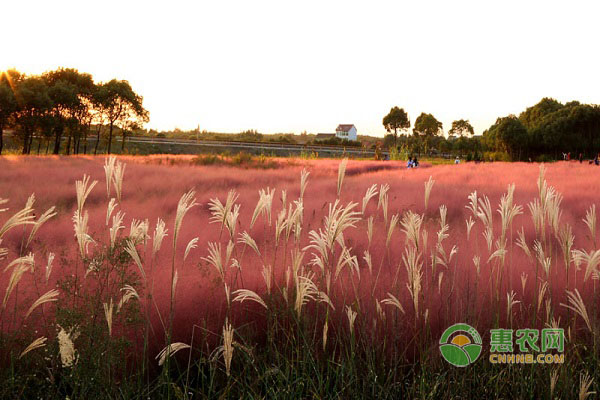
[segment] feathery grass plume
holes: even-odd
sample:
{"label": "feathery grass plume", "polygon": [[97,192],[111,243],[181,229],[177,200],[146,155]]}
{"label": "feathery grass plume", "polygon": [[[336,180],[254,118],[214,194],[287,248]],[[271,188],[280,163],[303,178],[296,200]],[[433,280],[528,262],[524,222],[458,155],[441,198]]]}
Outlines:
{"label": "feathery grass plume", "polygon": [[244,244],[249,247],[252,248],[259,257],[261,257],[261,254],[259,250],[255,240],[245,231],[244,232],[240,234],[240,236],[238,240],[238,243]]}
{"label": "feathery grass plume", "polygon": [[229,239],[226,249],[225,259],[223,263],[224,266],[228,265],[230,259],[234,249],[235,245],[234,241],[230,240]]}
{"label": "feathery grass plume", "polygon": [[105,173],[106,181],[107,196],[110,197],[111,187],[111,183],[112,183],[115,166],[116,161],[116,157],[112,156],[105,159],[104,169]]}
{"label": "feathery grass plume", "polygon": [[389,189],[390,188],[388,184],[381,184],[380,187],[379,191],[379,195],[377,209],[379,209],[382,205]]}
{"label": "feathery grass plume", "polygon": [[419,311],[419,299],[421,291],[422,269],[422,263],[420,260],[420,255],[415,247],[409,247],[405,249],[405,253],[402,258],[408,273],[408,280],[407,287],[410,293],[413,303],[415,314],[415,319],[418,319]]}
{"label": "feathery grass plume", "polygon": [[527,244],[525,238],[523,227],[521,227],[521,230],[517,231],[518,235],[518,237],[516,241],[518,247],[520,247],[525,253],[530,260],[533,260],[533,257],[528,245]]}
{"label": "feathery grass plume", "polygon": [[45,346],[47,339],[47,338],[43,336],[36,339],[23,350],[20,354],[18,358],[20,359],[28,353],[34,350]]}
{"label": "feathery grass plume", "polygon": [[516,293],[515,292],[511,290],[511,292],[507,294],[507,318],[509,319],[509,323],[512,324],[512,310],[513,306],[521,302],[519,301],[514,299],[516,295]]}
{"label": "feathery grass plume", "polygon": [[370,216],[367,221],[367,233],[369,246],[371,245],[373,234],[374,221],[374,217],[372,216]]}
{"label": "feathery grass plume", "polygon": [[407,211],[409,212],[404,213],[402,218],[401,225],[402,227],[401,231],[405,233],[407,242],[412,243],[413,247],[417,249],[419,248],[420,231],[423,219],[421,215],[415,213],[411,210]]}
{"label": "feathery grass plume", "polygon": [[124,293],[123,294],[123,295],[119,302],[117,306],[117,313],[120,312],[121,308],[130,300],[133,298],[137,298],[139,301],[139,295],[135,288],[130,285],[125,285],[119,290]]}
{"label": "feathery grass plume", "polygon": [[579,396],[578,395],[579,400],[583,400],[587,399],[590,395],[597,393],[594,391],[589,391],[590,388],[593,383],[593,379],[589,374],[587,371],[580,375]]}
{"label": "feathery grass plume", "polygon": [[223,344],[222,349],[224,361],[226,368],[226,375],[229,377],[234,348],[233,345],[233,339],[234,331],[230,323],[226,319],[223,329]]}
{"label": "feathery grass plume", "polygon": [[441,294],[441,287],[443,279],[444,273],[445,272],[441,271],[438,276],[438,294]]}
{"label": "feathery grass plume", "polygon": [[119,203],[121,203],[122,195],[122,187],[124,175],[126,164],[119,161],[117,161],[115,165],[113,170],[112,181],[114,186],[117,199]]}
{"label": "feathery grass plume", "polygon": [[152,256],[153,256],[160,250],[163,240],[167,235],[167,231],[165,222],[159,218],[158,218],[155,230],[153,235],[153,239]]}
{"label": "feathery grass plume", "polygon": [[227,304],[228,308],[231,306],[231,292],[229,287],[226,282],[225,284],[224,282],[224,290]]}
{"label": "feathery grass plume", "polygon": [[596,224],[597,220],[596,215],[596,208],[594,203],[587,211],[586,209],[586,215],[584,219],[583,220],[590,232],[590,234],[594,243],[596,243]]}
{"label": "feathery grass plume", "polygon": [[468,197],[469,203],[465,208],[469,209],[472,213],[474,217],[478,218],[478,200],[477,191],[472,191],[474,192],[470,193]]}
{"label": "feathery grass plume", "polygon": [[178,203],[176,214],[174,227],[173,244],[174,249],[177,242],[177,238],[184,218],[188,211],[192,208],[197,205],[194,190],[191,190],[186,193],[182,195]]}
{"label": "feathery grass plume", "polygon": [[342,252],[339,256],[335,271],[335,280],[337,280],[342,269],[347,266],[351,271],[355,271],[360,279],[360,271],[358,267],[358,261],[356,256],[352,256],[350,252],[352,250],[346,247],[343,247]]}
{"label": "feathery grass plume", "polygon": [[57,339],[59,344],[59,351],[61,359],[61,363],[63,368],[67,367],[71,367],[77,360],[77,356],[75,347],[73,341],[79,336],[79,332],[76,327],[72,327],[68,332],[63,329],[60,325],[58,325],[59,331],[57,335]]}
{"label": "feathery grass plume", "polygon": [[589,253],[584,250],[572,250],[572,256],[578,266],[584,261],[586,265],[584,277],[584,283],[592,274],[592,273],[597,271],[600,263],[600,250],[590,251]]}
{"label": "feathery grass plume", "polygon": [[94,241],[88,233],[88,223],[89,215],[87,211],[82,214],[77,210],[76,210],[72,219],[74,225],[75,237],[76,237],[81,258],[85,259],[87,255],[88,249],[90,243],[94,243]]}
{"label": "feathery grass plume", "polygon": [[12,292],[19,282],[26,271],[30,270],[30,267],[26,264],[21,263],[16,266],[13,270],[9,279],[9,283],[8,283],[2,305],[2,308],[5,309],[9,298]]}
{"label": "feathery grass plume", "polygon": [[221,243],[208,242],[208,249],[209,255],[206,257],[202,257],[201,259],[207,262],[214,267],[218,272],[222,280],[224,281],[224,266],[221,253]]}
{"label": "feathery grass plume", "polygon": [[46,222],[51,218],[57,215],[55,211],[55,207],[53,206],[50,208],[41,215],[34,223],[25,247],[28,247],[35,235],[42,225]]}
{"label": "feathery grass plume", "polygon": [[134,261],[139,270],[142,277],[143,277],[144,281],[146,281],[146,274],[143,265],[142,261],[137,250],[135,246],[135,244],[132,240],[128,239],[126,242],[125,250],[131,257]]}
{"label": "feathery grass plume", "polygon": [[427,182],[424,183],[425,190],[424,197],[424,204],[426,210],[428,208],[428,204],[431,191],[435,182],[436,181],[432,179],[432,176],[430,176]]}
{"label": "feathery grass plume", "polygon": [[469,241],[472,228],[474,226],[475,222],[472,218],[470,215],[468,220],[465,220],[466,224],[467,234],[467,241]]}
{"label": "feathery grass plume", "polygon": [[191,250],[197,247],[197,243],[199,239],[200,238],[196,237],[192,239],[188,242],[188,243],[185,250],[183,260],[185,261]]}
{"label": "feathery grass plume", "polygon": [[405,310],[400,302],[395,296],[388,292],[387,294],[387,298],[384,299],[379,302],[382,304],[387,305],[391,305],[397,308],[403,314],[405,314]]}
{"label": "feathery grass plume", "polygon": [[97,183],[97,181],[93,181],[90,186],[90,176],[84,174],[82,181],[78,180],[76,181],[77,207],[78,212],[81,214],[85,202],[91,191]]}
{"label": "feathery grass plume", "polygon": [[110,218],[116,207],[117,203],[115,198],[111,198],[107,207],[106,220],[106,225],[108,226],[110,219]]}
{"label": "feathery grass plume", "polygon": [[591,324],[587,309],[579,292],[576,288],[573,292],[566,290],[568,300],[570,304],[559,304],[573,311],[579,315],[584,321],[590,333],[594,334]]}
{"label": "feathery grass plume", "polygon": [[488,252],[491,252],[493,241],[493,230],[490,228],[488,227],[487,226],[483,232],[483,235],[486,241]]}
{"label": "feathery grass plume", "polygon": [[55,255],[54,253],[50,252],[48,255],[48,261],[46,265],[45,278],[45,282],[48,283],[52,270],[53,262]]}
{"label": "feathery grass plume", "polygon": [[388,220],[388,197],[387,192],[383,197],[381,203],[382,207],[382,211],[384,219],[385,224],[387,224]]}
{"label": "feathery grass plume", "polygon": [[337,190],[337,195],[339,198],[345,174],[345,173],[347,162],[347,158],[344,158],[340,163],[338,169]]}
{"label": "feathery grass plume", "polygon": [[386,317],[385,313],[382,308],[379,301],[376,298],[375,301],[377,315],[380,321],[385,321]]}
{"label": "feathery grass plume", "polygon": [[569,267],[572,261],[572,248],[574,241],[574,237],[571,226],[569,224],[565,224],[564,226],[559,229],[558,238],[561,249],[562,250],[565,267],[566,272],[568,273]]}
{"label": "feathery grass plume", "polygon": [[476,267],[477,276],[479,279],[480,271],[480,257],[479,255],[475,255],[473,258],[473,262],[475,267]]}
{"label": "feathery grass plume", "polygon": [[225,225],[229,233],[231,239],[232,238],[236,235],[235,234],[236,226],[240,211],[240,205],[236,204],[228,214],[227,216]]}
{"label": "feathery grass plume", "polygon": [[287,191],[283,189],[281,191],[281,197],[282,209],[286,209],[287,199]]}
{"label": "feathery grass plume", "polygon": [[166,360],[176,353],[181,350],[190,348],[191,346],[181,342],[176,342],[170,344],[161,350],[155,358],[158,360],[158,366],[162,366]]}
{"label": "feathery grass plume", "polygon": [[377,188],[377,184],[372,184],[367,190],[363,198],[362,203],[362,213],[363,215],[365,211],[368,204],[371,199],[372,198],[378,194]]}
{"label": "feathery grass plume", "polygon": [[25,266],[33,271],[35,263],[34,256],[34,254],[30,252],[25,256],[19,257],[14,260],[5,267],[3,272],[4,272],[8,271],[11,267],[24,265]]}
{"label": "feathery grass plume", "polygon": [[394,230],[399,220],[399,216],[400,215],[396,214],[392,216],[388,229],[386,243],[386,248],[389,247],[389,244]]}
{"label": "feathery grass plume", "polygon": [[119,230],[121,230],[125,228],[123,224],[123,220],[125,214],[120,211],[118,211],[116,215],[113,218],[112,226],[109,230],[110,240],[110,247],[111,251],[113,250],[116,242],[117,237]]}
{"label": "feathery grass plume", "polygon": [[113,313],[113,303],[112,298],[111,298],[109,303],[103,303],[103,307],[109,333],[109,336],[112,336]]}
{"label": "feathery grass plume", "polygon": [[329,263],[329,256],[327,238],[326,233],[320,229],[319,232],[312,230],[309,234],[310,242],[311,244],[303,249],[304,252],[309,249],[313,249],[317,251],[317,253],[313,253],[313,259],[311,260],[311,264],[320,268],[323,275],[325,272],[326,267]]}
{"label": "feathery grass plume", "polygon": [[357,314],[357,312],[352,310],[351,306],[346,306],[346,312],[348,320],[350,332],[351,335],[355,334],[354,333],[354,326]]}
{"label": "feathery grass plume", "polygon": [[137,244],[143,243],[145,245],[149,237],[148,233],[149,229],[149,223],[147,219],[143,221],[135,219],[133,219],[131,223],[130,228],[129,237]]}
{"label": "feathery grass plume", "polygon": [[338,241],[345,230],[352,227],[356,227],[356,223],[360,220],[360,212],[352,211],[358,204],[350,201],[345,207],[341,206],[338,199],[336,199],[333,205],[329,203],[328,215],[324,218],[324,222],[328,248],[331,249],[336,241]]}
{"label": "feathery grass plume", "polygon": [[300,275],[297,278],[295,283],[296,287],[296,295],[294,308],[298,317],[300,318],[303,306],[307,304],[311,300],[316,300],[319,296],[319,291],[312,279],[314,275],[313,273],[308,273],[306,276]]}
{"label": "feathery grass plume", "polygon": [[507,193],[502,195],[499,208],[497,210],[501,217],[502,228],[501,235],[501,241],[505,240],[508,228],[512,223],[513,219],[518,215],[522,214],[522,206],[518,205],[513,205],[514,192],[515,188],[515,183],[508,185]]}
{"label": "feathery grass plume", "polygon": [[530,211],[534,225],[536,235],[539,235],[541,231],[542,236],[544,235],[545,225],[545,213],[539,200],[537,198],[527,204]]}
{"label": "feathery grass plume", "polygon": [[477,213],[477,217],[481,220],[485,227],[491,231],[493,230],[493,214],[490,201],[488,197],[484,195],[484,196],[478,199]]}
{"label": "feathery grass plume", "polygon": [[275,193],[275,189],[271,189],[267,187],[267,190],[261,189],[259,191],[259,200],[255,208],[251,221],[250,228],[252,228],[257,218],[261,213],[267,220],[270,227],[271,225],[271,215],[272,203]]}
{"label": "feathery grass plume", "polygon": [[300,187],[300,198],[303,199],[305,190],[307,185],[308,179],[309,174],[310,176],[310,172],[307,171],[305,167],[301,172]]}
{"label": "feathery grass plume", "polygon": [[210,221],[212,223],[220,223],[223,228],[227,221],[227,217],[239,195],[233,189],[228,192],[227,198],[225,204],[221,203],[221,201],[217,198],[210,200],[209,204],[209,208],[212,214]]}
{"label": "feathery grass plume", "polygon": [[369,273],[372,274],[372,268],[373,270],[372,264],[372,260],[371,255],[367,249],[366,251],[365,249],[363,258],[367,265],[369,269]]}
{"label": "feathery grass plume", "polygon": [[246,300],[250,300],[255,302],[259,304],[266,309],[268,309],[267,305],[263,300],[256,292],[246,289],[240,289],[233,292],[233,295],[235,295],[233,302],[239,301],[238,302],[242,303]]}
{"label": "feathery grass plume", "polygon": [[56,289],[52,289],[47,292],[38,298],[30,307],[24,317],[24,319],[27,319],[30,314],[39,306],[45,303],[57,301],[57,298],[60,292]]}
{"label": "feathery grass plume", "polygon": [[35,201],[35,196],[32,194],[28,199],[24,208],[19,211],[10,217],[3,225],[0,229],[0,239],[10,230],[18,226],[23,225],[30,224],[34,224],[33,204]]}
{"label": "feathery grass plume", "polygon": [[520,277],[521,281],[522,289],[522,294],[524,297],[525,293],[525,289],[528,277],[528,275],[524,272],[522,272]]}
{"label": "feathery grass plume", "polygon": [[533,247],[536,254],[537,261],[538,261],[543,268],[546,273],[546,277],[548,278],[549,276],[551,265],[551,257],[546,257],[545,254],[542,244],[537,240],[534,241],[534,245]]}
{"label": "feathery grass plume", "polygon": [[265,284],[267,288],[267,294],[270,294],[272,285],[273,270],[271,265],[263,265],[262,274]]}

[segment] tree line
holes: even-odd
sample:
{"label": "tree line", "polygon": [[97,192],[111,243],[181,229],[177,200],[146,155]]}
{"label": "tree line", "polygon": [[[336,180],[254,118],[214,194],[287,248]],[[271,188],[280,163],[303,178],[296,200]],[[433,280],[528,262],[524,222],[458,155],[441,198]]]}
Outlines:
{"label": "tree line", "polygon": [[65,154],[91,153],[92,149],[88,147],[88,137],[93,134],[95,141],[93,151],[96,155],[103,129],[107,130],[107,151],[110,155],[113,136],[117,128],[122,133],[124,146],[126,135],[138,129],[149,120],[149,113],[143,106],[143,98],[133,90],[127,81],[114,79],[107,82],[95,83],[91,74],[83,73],[71,68],[61,68],[38,75],[27,75],[13,69],[0,73],[0,155],[4,146],[4,130],[12,129],[22,145],[22,154],[31,154],[34,137],[38,139],[38,150],[43,141],[46,145],[46,152],[51,145],[53,154],[59,154],[62,140],[66,140]]}
{"label": "tree line", "polygon": [[515,161],[533,159],[559,159],[563,153],[570,153],[574,156],[580,154],[584,157],[594,157],[600,150],[600,106],[573,101],[563,104],[552,98],[545,98],[517,115],[510,115],[498,118],[494,124],[484,131],[482,135],[475,136],[472,125],[466,119],[454,120],[448,132],[448,138],[444,137],[443,125],[431,114],[421,113],[414,123],[412,135],[407,135],[411,125],[408,115],[404,109],[394,106],[383,119],[383,125],[390,134],[385,138],[385,145],[389,147],[403,148],[412,153],[434,154],[440,152],[468,153],[473,158],[483,158],[484,153],[493,153],[494,158],[510,159]]}

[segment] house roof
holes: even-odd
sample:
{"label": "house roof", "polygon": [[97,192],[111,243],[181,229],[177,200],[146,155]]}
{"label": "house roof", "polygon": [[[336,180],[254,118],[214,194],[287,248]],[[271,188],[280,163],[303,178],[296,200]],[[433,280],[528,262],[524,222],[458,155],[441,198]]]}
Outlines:
{"label": "house roof", "polygon": [[336,128],[336,132],[341,132],[339,131],[345,132],[349,132],[352,127],[354,127],[354,125],[352,124],[341,124]]}
{"label": "house roof", "polygon": [[335,135],[335,133],[317,133],[316,138],[323,138],[334,137]]}

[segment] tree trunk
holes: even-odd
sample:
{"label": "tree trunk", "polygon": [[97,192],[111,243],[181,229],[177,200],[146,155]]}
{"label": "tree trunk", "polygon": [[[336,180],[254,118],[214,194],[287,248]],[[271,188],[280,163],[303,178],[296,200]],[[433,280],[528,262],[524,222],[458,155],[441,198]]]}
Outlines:
{"label": "tree trunk", "polygon": [[87,136],[89,132],[90,128],[90,124],[88,124],[88,125],[85,129],[83,133],[84,133],[84,154],[87,154]]}
{"label": "tree trunk", "polygon": [[3,126],[0,125],[0,155],[2,155],[3,145]]}
{"label": "tree trunk", "polygon": [[71,145],[72,133],[70,132],[68,136],[67,144],[65,153],[66,155],[70,155],[70,149]]}
{"label": "tree trunk", "polygon": [[57,155],[59,154],[61,138],[62,138],[63,129],[62,127],[59,127],[55,128],[55,140],[53,154]]}
{"label": "tree trunk", "polygon": [[45,154],[47,155],[49,151],[50,140],[48,139],[46,142],[46,147]]}
{"label": "tree trunk", "polygon": [[111,147],[112,137],[114,122],[110,121],[109,135],[107,149],[107,154],[111,155]]}
{"label": "tree trunk", "polygon": [[31,154],[31,149],[33,141],[34,133],[33,131],[29,136],[29,143],[27,147],[27,154]]}
{"label": "tree trunk", "polygon": [[126,137],[125,131],[122,131],[122,146],[121,151],[122,155],[124,153]]}

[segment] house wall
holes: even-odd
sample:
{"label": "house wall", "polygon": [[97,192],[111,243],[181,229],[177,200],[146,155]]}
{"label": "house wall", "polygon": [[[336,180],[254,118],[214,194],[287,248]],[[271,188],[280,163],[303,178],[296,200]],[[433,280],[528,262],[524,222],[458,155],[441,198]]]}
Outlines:
{"label": "house wall", "polygon": [[356,141],[357,139],[357,131],[355,127],[352,127],[348,132],[338,131],[336,131],[336,135],[338,138]]}

